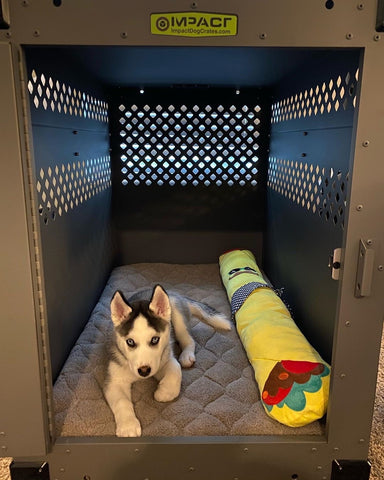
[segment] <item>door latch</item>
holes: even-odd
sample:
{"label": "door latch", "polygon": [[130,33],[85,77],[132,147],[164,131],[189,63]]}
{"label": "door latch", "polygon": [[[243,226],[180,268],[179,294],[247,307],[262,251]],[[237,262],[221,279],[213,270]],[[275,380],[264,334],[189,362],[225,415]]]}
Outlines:
{"label": "door latch", "polygon": [[333,253],[334,254],[329,256],[328,267],[333,270],[332,271],[332,279],[336,280],[340,280],[339,279],[341,264],[341,256],[342,250],[341,248],[337,248],[335,249],[334,249]]}
{"label": "door latch", "polygon": [[373,275],[374,265],[375,252],[373,246],[373,241],[360,239],[359,248],[358,260],[357,273],[355,287],[355,297],[365,297],[371,294],[372,279]]}

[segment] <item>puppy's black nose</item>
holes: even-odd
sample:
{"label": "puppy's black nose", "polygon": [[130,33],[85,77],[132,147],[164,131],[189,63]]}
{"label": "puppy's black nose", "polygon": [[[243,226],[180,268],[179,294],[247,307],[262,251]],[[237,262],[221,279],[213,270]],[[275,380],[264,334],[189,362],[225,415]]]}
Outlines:
{"label": "puppy's black nose", "polygon": [[146,377],[150,374],[151,370],[151,367],[147,366],[143,366],[139,368],[138,367],[138,372],[140,376],[145,377]]}

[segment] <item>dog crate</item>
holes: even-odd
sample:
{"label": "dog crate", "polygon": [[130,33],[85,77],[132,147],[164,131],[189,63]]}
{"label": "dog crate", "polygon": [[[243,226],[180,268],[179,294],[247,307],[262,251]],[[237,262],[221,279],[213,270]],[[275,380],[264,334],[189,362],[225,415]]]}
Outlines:
{"label": "dog crate", "polygon": [[[343,1],[263,2],[184,4],[149,2],[139,8],[117,1],[107,8],[101,1],[68,3],[35,1],[9,4],[0,1],[1,123],[0,134],[3,156],[1,164],[3,234],[1,367],[2,379],[0,436],[3,455],[13,456],[18,463],[48,464],[50,479],[115,479],[127,476],[137,479],[222,478],[309,479],[368,478],[367,455],[382,327],[383,255],[381,135],[384,127],[381,75],[384,71],[381,6],[372,0],[359,4]],[[60,412],[62,398],[67,401],[82,379],[71,360],[87,365],[87,356],[77,356],[78,339],[86,338],[83,352],[90,348],[89,321],[107,307],[113,287],[130,281],[133,289],[161,279],[172,286],[195,290],[209,300],[221,287],[217,264],[219,255],[232,248],[248,248],[288,304],[299,327],[333,369],[327,418],[301,429],[283,428],[272,421],[262,428],[252,427],[253,406],[230,431],[219,429],[204,410],[201,430],[148,430],[141,438],[116,438],[111,431],[98,430],[97,424],[111,414],[100,399],[88,398]],[[226,363],[218,360],[215,381],[244,366],[228,354]],[[224,354],[234,337],[217,340]],[[215,307],[229,312],[227,302],[214,299]],[[159,414],[145,399],[141,408]],[[193,424],[195,411],[185,402],[190,419]],[[99,368],[103,361],[94,356],[92,367]],[[235,420],[240,403],[232,399]],[[168,411],[169,424],[180,412]],[[219,407],[218,402],[210,409],[213,416]]]}

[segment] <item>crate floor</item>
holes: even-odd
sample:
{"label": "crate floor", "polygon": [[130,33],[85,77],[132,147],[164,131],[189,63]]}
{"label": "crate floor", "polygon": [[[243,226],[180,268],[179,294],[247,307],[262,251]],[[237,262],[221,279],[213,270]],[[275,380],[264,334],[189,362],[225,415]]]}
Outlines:
{"label": "crate floor", "polygon": [[[191,331],[196,342],[196,363],[191,369],[183,369],[182,391],[177,399],[168,403],[157,403],[153,397],[157,381],[150,379],[136,382],[133,387],[133,397],[136,413],[142,425],[143,436],[211,436],[242,435],[320,435],[324,433],[323,422],[315,422],[302,428],[291,428],[280,424],[267,416],[263,409],[253,372],[234,326],[231,332],[219,332],[193,318]],[[219,269],[216,264],[186,265],[143,263],[115,268],[112,273],[90,319],[72,350],[54,386],[54,395],[56,430],[58,436],[106,436],[115,434],[115,426],[112,414],[103,396],[102,387],[105,376],[107,361],[106,343],[112,327],[110,316],[110,301],[115,291],[120,290],[127,298],[137,290],[160,283],[165,289],[172,290],[204,302],[230,316],[228,299],[220,278]]]}

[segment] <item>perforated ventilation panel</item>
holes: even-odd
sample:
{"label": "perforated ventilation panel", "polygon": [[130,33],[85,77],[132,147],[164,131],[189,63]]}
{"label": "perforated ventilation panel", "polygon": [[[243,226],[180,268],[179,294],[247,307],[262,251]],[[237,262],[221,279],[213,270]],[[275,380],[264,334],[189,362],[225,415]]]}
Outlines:
{"label": "perforated ventilation panel", "polygon": [[201,105],[146,104],[139,106],[135,104],[120,104],[120,134],[121,184],[125,186],[154,185],[160,186],[189,185],[219,186],[226,185],[255,186],[257,182],[258,143],[261,109],[259,105]]}
{"label": "perforated ventilation panel", "polygon": [[177,86],[166,88],[149,88],[141,95],[138,89],[131,88],[120,90],[111,103],[111,133],[113,157],[114,208],[118,225],[127,229],[197,231],[252,231],[263,228],[265,216],[265,204],[270,102],[265,101],[268,97],[255,88],[243,89],[237,94],[235,89],[223,87],[197,86]]}
{"label": "perforated ventilation panel", "polygon": [[303,90],[295,94],[280,100],[272,105],[272,124],[297,119],[329,114],[355,107],[356,105],[356,86],[359,79],[359,69],[352,73],[348,73],[342,76],[338,75],[326,82],[319,83],[313,87]]}
{"label": "perforated ventilation panel", "polygon": [[108,105],[105,101],[98,99],[91,95],[85,92],[75,88],[50,76],[43,73],[38,73],[33,69],[30,75],[27,86],[30,96],[31,94],[32,103],[36,109],[40,108],[63,115],[71,115],[106,123],[108,122]]}
{"label": "perforated ventilation panel", "polygon": [[44,224],[48,225],[50,221],[56,220],[57,216],[62,216],[108,188],[111,187],[111,182],[110,159],[108,155],[103,157],[53,166],[46,169],[41,168],[38,174],[36,187],[38,193],[39,213],[43,220]]}
{"label": "perforated ventilation panel", "polygon": [[[93,158],[58,164],[52,159],[47,167],[36,167],[36,188],[38,196],[38,211],[45,225],[64,215],[89,200],[111,186],[111,169],[109,156],[94,151]],[[32,69],[27,84],[31,102],[31,107],[39,116],[43,111],[45,115],[36,117],[32,110],[32,120],[38,123],[44,122],[43,128],[55,128],[58,132],[71,127],[89,129],[98,135],[104,135],[100,127],[106,131],[108,120],[108,104],[104,101],[50,75]],[[55,150],[55,139],[52,137],[52,145],[47,145],[48,150]],[[68,119],[63,123],[64,117],[73,117]],[[37,166],[41,159],[36,157]],[[40,138],[36,136],[35,141],[40,142]]]}
{"label": "perforated ventilation panel", "polygon": [[292,202],[314,214],[318,215],[324,220],[344,228],[344,217],[346,205],[346,197],[349,174],[332,168],[327,169],[319,166],[301,162],[272,157],[269,159],[268,186],[273,190],[282,195]]}

